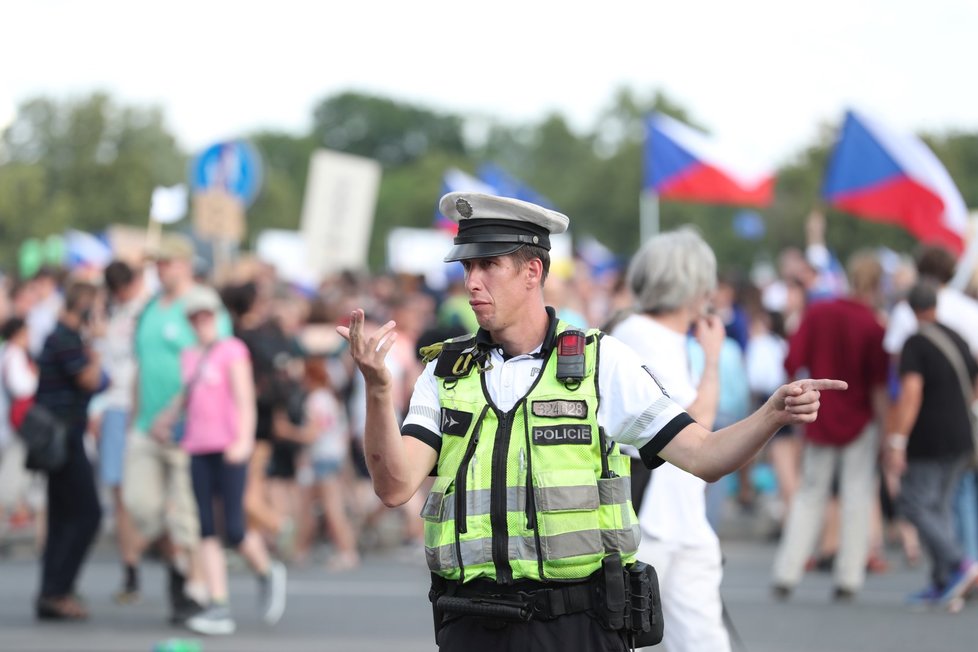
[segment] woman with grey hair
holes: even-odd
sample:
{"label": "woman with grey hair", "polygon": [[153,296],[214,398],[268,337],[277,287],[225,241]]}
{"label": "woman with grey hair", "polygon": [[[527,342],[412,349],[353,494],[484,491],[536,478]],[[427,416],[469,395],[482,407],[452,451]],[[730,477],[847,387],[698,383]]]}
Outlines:
{"label": "woman with grey hair", "polygon": [[[626,277],[635,301],[635,312],[615,326],[612,334],[633,348],[665,391],[700,424],[711,429],[716,417],[719,393],[719,359],[725,336],[723,323],[707,309],[716,283],[716,258],[711,248],[695,230],[685,228],[650,238],[633,258]],[[643,535],[637,558],[657,568],[666,625],[663,643],[665,651],[727,652],[731,647],[723,624],[719,587],[722,575],[719,542],[706,517],[704,481],[670,464],[653,470],[638,513]],[[689,353],[691,329],[704,355],[704,369],[698,378],[693,376]]]}

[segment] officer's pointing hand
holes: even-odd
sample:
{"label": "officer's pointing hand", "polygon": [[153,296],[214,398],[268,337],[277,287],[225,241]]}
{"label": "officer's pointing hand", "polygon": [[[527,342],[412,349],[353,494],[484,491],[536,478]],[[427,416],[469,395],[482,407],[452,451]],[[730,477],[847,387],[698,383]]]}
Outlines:
{"label": "officer's pointing hand", "polygon": [[772,406],[776,412],[779,419],[785,424],[812,423],[817,419],[820,403],[820,392],[826,390],[845,390],[849,387],[845,381],[830,379],[803,379],[780,387],[770,400]]}
{"label": "officer's pointing hand", "polygon": [[357,309],[352,312],[349,327],[337,326],[337,332],[350,343],[350,353],[368,385],[389,385],[392,381],[390,373],[385,364],[385,357],[390,350],[397,338],[397,333],[393,331],[396,325],[394,321],[389,321],[374,332],[368,336],[365,332],[364,325],[365,318],[363,309]]}

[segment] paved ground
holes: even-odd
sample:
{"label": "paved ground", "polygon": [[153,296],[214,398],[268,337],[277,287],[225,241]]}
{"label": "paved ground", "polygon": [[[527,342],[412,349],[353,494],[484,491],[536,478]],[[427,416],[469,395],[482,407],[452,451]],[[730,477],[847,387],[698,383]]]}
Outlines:
{"label": "paved ground", "polygon": [[[887,575],[870,577],[865,590],[854,603],[842,605],[830,602],[830,577],[810,574],[789,603],[776,603],[769,597],[768,580],[773,548],[767,544],[728,540],[724,544],[727,566],[723,595],[748,652],[868,652],[951,652],[975,649],[978,630],[978,603],[970,602],[960,614],[913,612],[900,604],[904,595],[922,583],[924,570],[897,569]],[[203,652],[302,652],[306,651],[409,652],[433,650],[430,613],[426,599],[427,577],[419,554],[404,553],[372,556],[359,571],[333,576],[319,566],[291,569],[288,612],[276,628],[263,627],[254,611],[255,587],[247,573],[233,572],[232,596],[239,632],[232,637],[203,640]],[[87,566],[80,586],[94,615],[90,622],[81,624],[37,624],[29,606],[36,588],[37,563],[28,552],[22,550],[0,561],[0,651],[150,652],[156,642],[172,637],[194,638],[164,624],[163,575],[159,565],[147,561],[143,572],[146,592],[140,604],[117,607],[109,598],[120,577],[111,549],[103,543]]]}

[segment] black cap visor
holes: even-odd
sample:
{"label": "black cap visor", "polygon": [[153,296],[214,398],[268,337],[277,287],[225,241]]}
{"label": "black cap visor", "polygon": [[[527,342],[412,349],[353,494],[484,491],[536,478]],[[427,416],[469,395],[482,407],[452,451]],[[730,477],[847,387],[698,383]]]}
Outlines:
{"label": "black cap visor", "polygon": [[538,225],[510,220],[480,219],[467,219],[460,222],[459,231],[454,240],[454,246],[443,261],[450,262],[474,258],[496,257],[512,253],[527,243],[550,250],[549,232]]}
{"label": "black cap visor", "polygon": [[468,243],[455,245],[444,258],[444,262],[451,262],[469,259],[495,257],[510,254],[518,250],[525,243],[517,243],[508,242],[504,243]]}

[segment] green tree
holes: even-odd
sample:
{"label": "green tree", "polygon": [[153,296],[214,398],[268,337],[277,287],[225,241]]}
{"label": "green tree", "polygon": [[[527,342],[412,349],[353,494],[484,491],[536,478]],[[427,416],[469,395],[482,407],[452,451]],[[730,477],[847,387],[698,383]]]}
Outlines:
{"label": "green tree", "polygon": [[44,237],[70,227],[90,231],[98,231],[113,223],[140,225],[147,223],[151,192],[156,185],[176,183],[184,178],[186,161],[164,124],[162,111],[157,108],[130,107],[116,104],[105,93],[96,93],[82,99],[63,101],[40,97],[21,103],[14,121],[0,137],[0,251],[8,257],[24,238],[33,236]]}
{"label": "green tree", "polygon": [[434,150],[452,154],[465,154],[465,148],[462,133],[462,120],[459,116],[439,113],[426,108],[389,99],[358,93],[348,92],[324,99],[314,110],[312,138],[323,147],[376,159],[388,168],[409,163]]}

